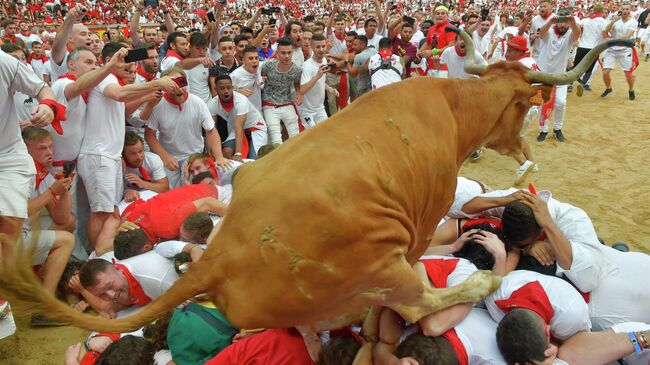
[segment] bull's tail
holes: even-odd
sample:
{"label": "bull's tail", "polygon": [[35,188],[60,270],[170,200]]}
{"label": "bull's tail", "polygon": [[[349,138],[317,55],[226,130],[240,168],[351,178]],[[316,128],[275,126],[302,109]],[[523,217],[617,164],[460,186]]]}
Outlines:
{"label": "bull's tail", "polygon": [[133,331],[149,323],[188,299],[206,291],[205,278],[198,275],[201,270],[191,269],[166,292],[135,315],[116,320],[112,320],[80,313],[71,308],[50,294],[46,292],[32,270],[33,249],[27,249],[16,247],[15,243],[8,240],[6,235],[0,235],[1,254],[2,258],[0,262],[0,298],[8,300],[19,314],[39,313],[53,320],[65,322],[84,329],[106,333],[120,333]]}

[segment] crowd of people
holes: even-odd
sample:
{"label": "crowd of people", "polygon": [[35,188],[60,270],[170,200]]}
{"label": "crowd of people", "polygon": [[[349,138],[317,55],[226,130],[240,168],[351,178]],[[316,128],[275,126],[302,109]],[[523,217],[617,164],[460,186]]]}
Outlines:
{"label": "crowd of people", "polygon": [[[558,5],[548,0],[531,2],[433,3],[407,1],[289,2],[226,1],[42,1],[26,0],[3,4],[0,61],[2,131],[0,143],[0,233],[34,247],[34,268],[46,291],[82,312],[91,310],[111,319],[132,313],[164,293],[204,251],[215,226],[227,212],[237,168],[261,158],[292,137],[320,123],[375,90],[411,77],[460,78],[478,77],[465,72],[466,42],[446,26],[460,27],[472,36],[475,63],[518,62],[531,69],[558,73],[574,67],[593,48],[608,39],[628,39],[637,47],[618,45],[607,50],[574,85],[554,86],[552,101],[529,110],[521,137],[524,147],[513,173],[515,186],[539,169],[524,133],[526,125],[539,123],[538,144],[546,141],[552,121],[552,137],[564,143],[563,124],[568,92],[588,93],[597,67],[602,67],[605,88],[600,97],[619,97],[611,86],[611,71],[621,68],[628,84],[627,100],[635,100],[634,69],[650,57],[649,4],[579,2]],[[459,177],[455,203],[435,233],[428,253],[413,268],[435,288],[458,285],[479,268],[505,276],[500,288],[479,305],[459,304],[409,324],[388,308],[382,312],[374,359],[375,364],[580,364],[603,364],[620,359],[630,364],[647,364],[650,358],[650,311],[644,306],[650,294],[639,281],[650,258],[645,254],[619,251],[600,243],[590,220],[582,210],[533,189],[489,192],[485,185]],[[84,343],[71,346],[65,356],[65,364],[244,364],[258,361],[271,364],[350,364],[365,341],[355,326],[318,334],[302,328],[256,331],[235,328],[211,303],[197,299],[133,334],[93,333]],[[8,302],[0,300],[0,337],[15,330]],[[35,326],[65,325],[35,314],[30,321]],[[469,158],[480,159],[481,148]]]}

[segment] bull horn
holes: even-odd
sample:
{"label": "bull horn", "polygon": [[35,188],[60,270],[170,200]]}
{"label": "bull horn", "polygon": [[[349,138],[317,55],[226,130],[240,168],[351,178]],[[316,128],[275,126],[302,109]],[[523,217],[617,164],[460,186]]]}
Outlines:
{"label": "bull horn", "polygon": [[464,68],[465,72],[473,74],[480,75],[485,71],[486,67],[487,66],[483,65],[475,64],[475,54],[473,42],[472,37],[465,31],[455,27],[450,26],[446,26],[445,31],[449,32],[453,32],[460,35],[463,39],[465,43],[465,48],[466,52]]}
{"label": "bull horn", "polygon": [[609,47],[616,46],[634,47],[634,40],[614,39],[600,44],[588,52],[578,65],[575,66],[572,70],[562,73],[549,73],[537,71],[530,71],[525,74],[526,79],[533,83],[535,82],[550,85],[564,85],[569,84],[576,80],[587,71],[587,68],[598,58],[599,54]]}

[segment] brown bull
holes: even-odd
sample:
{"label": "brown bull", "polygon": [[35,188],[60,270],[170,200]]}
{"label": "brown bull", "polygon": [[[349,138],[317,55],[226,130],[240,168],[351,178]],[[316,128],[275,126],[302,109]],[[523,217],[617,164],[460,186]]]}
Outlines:
{"label": "brown bull", "polygon": [[[370,306],[389,306],[410,322],[453,304],[479,300],[499,286],[499,279],[486,272],[475,273],[465,284],[449,289],[428,289],[410,267],[426,250],[429,237],[453,201],[457,173],[464,160],[480,146],[485,144],[504,154],[518,153],[522,149],[518,135],[532,98],[541,95],[548,101],[550,85],[531,86],[530,82],[566,83],[576,78],[607,45],[601,45],[589,54],[571,74],[558,76],[532,72],[518,63],[499,63],[483,69],[473,65],[465,68],[483,76],[479,79],[465,80],[414,78],[375,91],[363,97],[324,123],[297,136],[260,161],[242,167],[236,176],[232,202],[207,251],[171,289],[136,315],[118,320],[108,320],[77,313],[43,292],[27,267],[29,258],[19,254],[5,260],[0,269],[0,295],[11,300],[30,303],[33,310],[87,329],[120,333],[139,327],[194,295],[207,292],[231,322],[241,328],[286,327],[314,323]],[[470,38],[464,33],[468,55],[474,55]]]}

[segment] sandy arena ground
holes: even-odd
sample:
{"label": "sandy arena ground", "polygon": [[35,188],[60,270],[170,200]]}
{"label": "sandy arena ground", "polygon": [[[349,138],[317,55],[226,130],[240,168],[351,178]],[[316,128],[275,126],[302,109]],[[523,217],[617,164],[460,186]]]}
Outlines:
{"label": "sandy arena ground", "polygon": [[[650,253],[650,172],[647,159],[650,153],[650,64],[641,61],[641,65],[635,73],[637,101],[628,101],[627,88],[622,71],[616,69],[613,74],[613,92],[606,100],[599,97],[604,88],[600,71],[592,83],[593,90],[579,99],[575,94],[569,94],[564,133],[568,141],[560,143],[550,135],[544,143],[535,142],[538,131],[536,126],[531,126],[526,133],[540,169],[538,173],[529,175],[529,180],[539,190],[549,189],[556,198],[583,208],[593,221],[599,235],[609,244],[619,241],[629,243],[632,249]],[[15,335],[0,341],[0,364],[13,365],[31,365],[62,364],[64,351],[70,345],[84,340],[88,332],[71,327],[30,329],[28,318],[17,318],[18,330]],[[488,150],[476,163],[465,163],[460,175],[482,180],[493,188],[509,188],[514,180],[517,164],[513,159],[500,156]]]}

